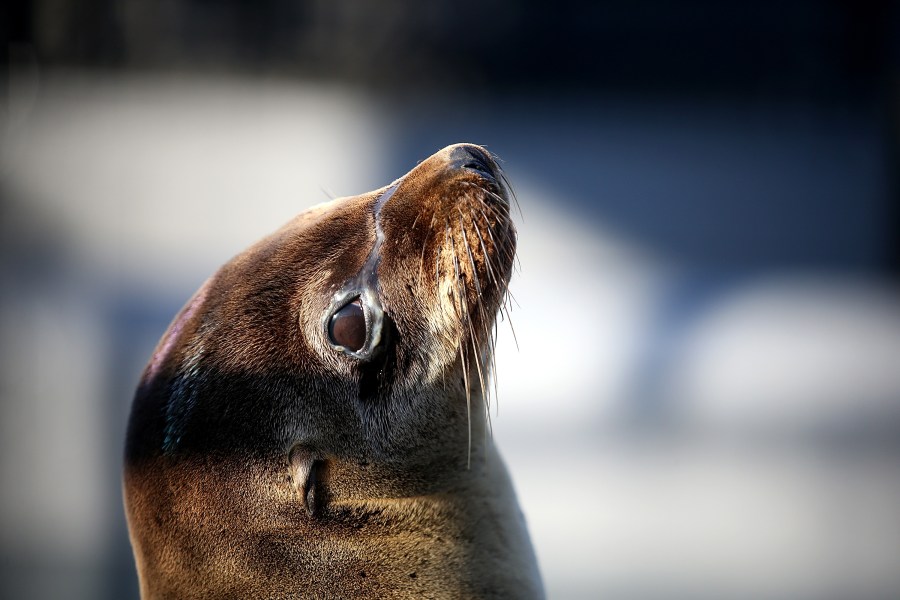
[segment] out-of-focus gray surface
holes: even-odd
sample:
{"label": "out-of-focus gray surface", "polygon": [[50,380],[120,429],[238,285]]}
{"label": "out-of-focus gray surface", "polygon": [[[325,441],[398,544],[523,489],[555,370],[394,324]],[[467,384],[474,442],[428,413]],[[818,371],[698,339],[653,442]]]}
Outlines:
{"label": "out-of-focus gray surface", "polygon": [[306,207],[332,196],[357,194],[387,183],[441,146],[460,141],[483,143],[502,157],[520,203],[520,269],[514,277],[516,347],[504,322],[498,349],[499,404],[493,431],[519,491],[550,598],[884,598],[900,596],[900,299],[896,286],[876,275],[889,241],[883,223],[889,218],[887,156],[879,122],[866,113],[766,102],[655,103],[618,97],[488,98],[406,97],[310,82],[255,78],[102,75],[75,71],[25,71],[11,84],[10,125],[2,146],[3,205],[0,310],[0,468],[0,577],[11,598],[125,598],[138,596],[121,506],[118,476],[124,424],[137,375],[175,311],[219,264]]}

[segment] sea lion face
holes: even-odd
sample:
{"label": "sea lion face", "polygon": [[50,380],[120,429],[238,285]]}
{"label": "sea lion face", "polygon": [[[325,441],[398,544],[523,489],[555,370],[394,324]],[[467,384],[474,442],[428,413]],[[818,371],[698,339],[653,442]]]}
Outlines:
{"label": "sea lion face", "polygon": [[[309,210],[229,262],[199,290],[169,328],[146,369],[134,401],[126,446],[125,496],[144,595],[173,586],[187,576],[181,571],[215,573],[234,569],[269,531],[295,531],[288,551],[263,553],[276,562],[307,555],[304,544],[343,526],[360,502],[466,492],[484,457],[484,401],[491,360],[495,316],[504,300],[516,247],[504,179],[493,157],[480,147],[461,144],[442,149],[388,187],[355,197],[338,199]],[[234,530],[229,543],[241,549],[228,551],[210,532]]]}

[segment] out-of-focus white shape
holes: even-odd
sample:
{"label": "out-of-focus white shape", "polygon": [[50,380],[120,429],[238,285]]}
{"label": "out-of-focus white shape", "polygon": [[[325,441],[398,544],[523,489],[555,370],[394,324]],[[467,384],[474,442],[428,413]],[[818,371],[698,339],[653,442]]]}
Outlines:
{"label": "out-of-focus white shape", "polygon": [[711,425],[755,428],[761,426],[781,431],[864,422],[887,417],[900,418],[900,294],[895,290],[879,290],[852,283],[796,280],[766,283],[721,301],[693,327],[673,354],[668,383],[660,386],[670,392],[672,401],[682,405],[687,419]]}
{"label": "out-of-focus white shape", "polygon": [[61,221],[85,261],[128,277],[135,268],[142,272],[134,281],[196,281],[198,274],[211,274],[222,262],[305,208],[327,199],[327,193],[346,196],[379,187],[379,120],[364,98],[348,90],[308,86],[268,80],[250,81],[168,77],[152,78],[90,78],[81,73],[67,77],[53,72],[41,81],[35,104],[4,142],[3,169],[11,188]]}
{"label": "out-of-focus white shape", "polygon": [[0,532],[3,548],[16,548],[16,557],[40,557],[91,563],[106,548],[110,513],[120,509],[109,502],[106,467],[118,459],[107,455],[109,422],[98,400],[103,389],[107,343],[93,308],[59,288],[53,297],[11,297],[0,309],[3,393],[2,420],[0,424],[0,471],[4,475],[0,491]]}
{"label": "out-of-focus white shape", "polygon": [[513,173],[526,218],[519,225],[520,272],[514,276],[512,290],[521,306],[512,312],[520,348],[517,352],[507,328],[501,323],[498,362],[500,414],[493,422],[496,436],[511,470],[550,597],[569,598],[617,597],[768,598],[891,597],[900,587],[900,492],[894,455],[872,451],[836,456],[814,446],[736,444],[732,434],[748,424],[764,433],[783,432],[793,441],[806,428],[895,411],[900,395],[900,317],[896,295],[843,281],[817,282],[801,279],[735,289],[682,327],[683,335],[669,343],[658,388],[660,405],[680,417],[709,425],[725,435],[675,440],[605,437],[619,410],[633,400],[645,345],[658,342],[661,332],[647,331],[671,273],[626,243],[567,214],[551,192]]}
{"label": "out-of-focus white shape", "polygon": [[900,489],[894,456],[862,455],[833,460],[808,452],[767,452],[760,448],[729,449],[690,441],[627,445],[591,442],[574,436],[547,449],[539,439],[506,445],[505,455],[519,460],[516,483],[543,572],[549,598],[588,598],[605,596],[644,598],[891,598],[900,587]]}
{"label": "out-of-focus white shape", "polygon": [[516,190],[523,217],[517,221],[519,269],[514,273],[510,288],[515,300],[510,311],[516,340],[507,322],[500,322],[496,356],[500,418],[494,420],[499,435],[524,433],[524,429],[543,431],[585,426],[585,420],[601,419],[620,409],[647,319],[654,290],[661,283],[658,269],[651,268],[652,261],[627,241],[572,214],[557,193],[510,169],[509,174]]}

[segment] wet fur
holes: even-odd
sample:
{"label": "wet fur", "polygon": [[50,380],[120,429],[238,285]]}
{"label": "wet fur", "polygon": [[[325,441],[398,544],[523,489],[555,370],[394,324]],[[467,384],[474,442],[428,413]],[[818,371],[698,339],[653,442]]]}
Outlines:
{"label": "wet fur", "polygon": [[[163,337],[141,380],[132,409],[125,455],[125,498],[143,598],[531,598],[543,596],[536,564],[511,485],[487,433],[487,402],[496,315],[504,303],[516,243],[501,172],[488,156],[494,179],[461,167],[459,145],[433,155],[395,183],[392,197],[375,213],[376,202],[388,188],[313,208],[229,262],[198,291]],[[335,293],[364,267],[376,241],[376,218],[384,234],[376,268],[378,294],[388,320],[389,349],[364,364],[333,349],[321,324]]]}

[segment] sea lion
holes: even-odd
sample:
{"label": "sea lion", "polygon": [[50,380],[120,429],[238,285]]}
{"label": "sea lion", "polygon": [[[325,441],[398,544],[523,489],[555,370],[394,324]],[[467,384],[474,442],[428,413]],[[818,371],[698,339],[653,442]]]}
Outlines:
{"label": "sea lion", "polygon": [[487,431],[488,378],[491,371],[496,315],[505,303],[516,243],[506,183],[494,157],[477,145],[457,144],[441,150],[386,187],[359,196],[337,199],[309,210],[225,264],[187,303],[161,340],[142,377],[132,407],[125,450],[124,497],[142,598],[539,598],[544,596],[534,554],[509,478]]}

